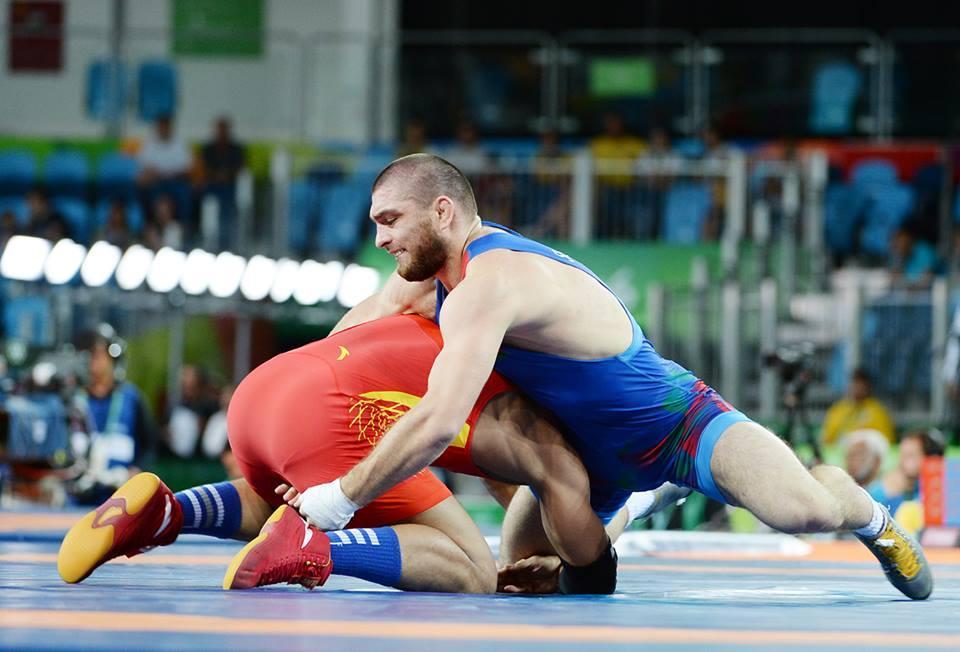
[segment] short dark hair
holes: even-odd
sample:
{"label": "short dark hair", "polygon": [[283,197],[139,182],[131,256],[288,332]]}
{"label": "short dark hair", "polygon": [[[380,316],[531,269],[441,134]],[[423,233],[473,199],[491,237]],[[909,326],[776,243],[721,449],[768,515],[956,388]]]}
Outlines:
{"label": "short dark hair", "polygon": [[471,184],[464,174],[452,163],[436,155],[423,153],[415,153],[394,160],[379,173],[372,186],[372,191],[376,191],[379,186],[395,175],[402,175],[414,198],[425,206],[441,195],[446,195],[461,203],[476,215],[477,203]]}
{"label": "short dark hair", "polygon": [[851,376],[852,380],[858,381],[862,381],[868,385],[872,385],[872,380],[870,375],[866,368],[862,367],[858,367],[853,370]]}
{"label": "short dark hair", "polygon": [[944,435],[938,430],[934,428],[929,430],[918,430],[909,432],[900,439],[900,444],[909,439],[918,439],[921,444],[923,452],[925,456],[941,456],[945,453],[946,445]]}

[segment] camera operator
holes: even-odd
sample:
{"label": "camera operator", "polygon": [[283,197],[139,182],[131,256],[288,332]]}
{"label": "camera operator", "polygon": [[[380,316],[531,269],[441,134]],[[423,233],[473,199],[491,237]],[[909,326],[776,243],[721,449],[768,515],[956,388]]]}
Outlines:
{"label": "camera operator", "polygon": [[130,383],[123,382],[117,367],[126,346],[109,325],[102,324],[94,331],[83,333],[78,340],[78,350],[88,356],[86,387],[76,392],[75,406],[84,417],[88,436],[85,471],[73,484],[72,493],[77,503],[84,504],[98,504],[106,499],[113,491],[141,469],[152,451],[155,438],[155,428],[140,391]]}

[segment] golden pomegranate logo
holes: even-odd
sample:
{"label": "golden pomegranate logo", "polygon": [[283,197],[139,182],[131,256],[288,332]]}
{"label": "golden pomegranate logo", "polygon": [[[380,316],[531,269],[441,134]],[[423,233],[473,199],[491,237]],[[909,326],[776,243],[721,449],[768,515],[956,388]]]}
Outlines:
{"label": "golden pomegranate logo", "polygon": [[[394,423],[410,409],[420,402],[422,398],[402,391],[381,391],[365,392],[354,398],[349,410],[353,417],[350,423],[350,428],[356,428],[359,439],[364,439],[374,447]],[[464,448],[467,443],[470,427],[465,423],[450,447]]]}

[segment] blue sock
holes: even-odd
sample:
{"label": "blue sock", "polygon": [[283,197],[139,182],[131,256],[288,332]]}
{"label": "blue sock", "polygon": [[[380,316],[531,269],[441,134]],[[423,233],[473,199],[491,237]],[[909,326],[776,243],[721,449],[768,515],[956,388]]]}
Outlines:
{"label": "blue sock", "polygon": [[334,574],[351,576],[386,586],[396,586],[400,580],[402,567],[400,546],[396,533],[391,527],[375,528],[366,528],[327,532],[331,545],[331,557]]}
{"label": "blue sock", "polygon": [[239,495],[234,485],[228,481],[215,484],[209,484],[192,488],[176,493],[175,497],[183,510],[183,524],[181,532],[201,534],[222,538],[232,538],[239,528],[242,515],[242,508]]}

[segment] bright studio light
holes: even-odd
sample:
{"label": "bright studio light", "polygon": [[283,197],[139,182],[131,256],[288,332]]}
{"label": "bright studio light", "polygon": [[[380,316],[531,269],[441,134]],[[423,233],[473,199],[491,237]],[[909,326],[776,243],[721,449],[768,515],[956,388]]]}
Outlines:
{"label": "bright studio light", "polygon": [[44,239],[19,235],[10,237],[0,259],[0,274],[11,279],[26,281],[35,281],[40,279],[44,272],[44,263],[51,249],[51,243]]}
{"label": "bright studio light", "polygon": [[254,255],[249,261],[243,275],[240,288],[242,294],[247,300],[256,301],[264,299],[270,291],[276,277],[278,265],[276,261],[261,255]]}
{"label": "bright studio light", "polygon": [[278,261],[274,280],[270,290],[270,297],[274,302],[283,303],[290,299],[296,287],[300,269],[300,264],[292,259],[282,258]]}
{"label": "bright studio light", "polygon": [[123,290],[135,290],[143,284],[154,258],[154,253],[142,245],[134,244],[124,253],[117,268],[116,275],[117,285]]}
{"label": "bright studio light", "polygon": [[380,274],[376,269],[358,265],[352,264],[347,266],[337,294],[337,299],[341,305],[350,309],[376,292],[380,284]]}
{"label": "bright studio light", "polygon": [[293,294],[294,299],[302,305],[308,306],[323,301],[329,301],[335,296],[343,271],[343,264],[336,261],[323,264],[312,260],[306,260],[301,264]]}
{"label": "bright studio light", "polygon": [[54,285],[62,285],[73,279],[77,274],[84,260],[86,249],[83,245],[78,244],[69,239],[62,239],[54,246],[45,262],[44,273],[48,282]]}
{"label": "bright studio light", "polygon": [[216,258],[209,290],[214,297],[225,298],[232,296],[238,290],[246,264],[245,259],[229,252],[222,252]]}
{"label": "bright studio light", "polygon": [[157,254],[152,263],[147,278],[147,284],[154,292],[167,293],[173,290],[180,283],[187,257],[185,253],[168,247],[163,247]]}
{"label": "bright studio light", "polygon": [[215,265],[216,255],[200,249],[193,249],[187,257],[180,285],[184,292],[190,295],[200,295],[208,289]]}
{"label": "bright studio light", "polygon": [[99,287],[105,284],[112,276],[121,258],[121,250],[117,247],[104,241],[99,241],[93,244],[82,264],[80,272],[82,281],[89,287]]}

